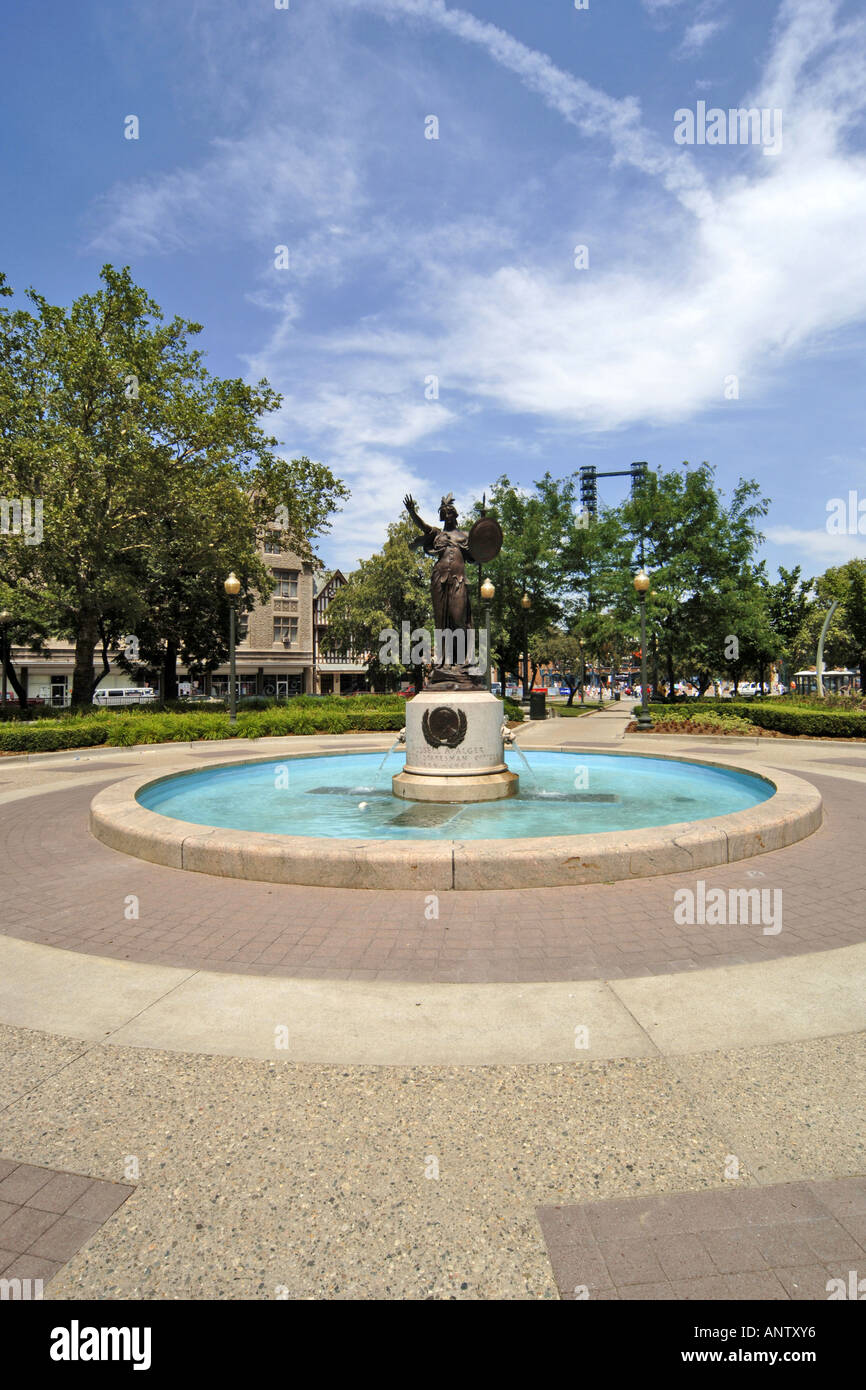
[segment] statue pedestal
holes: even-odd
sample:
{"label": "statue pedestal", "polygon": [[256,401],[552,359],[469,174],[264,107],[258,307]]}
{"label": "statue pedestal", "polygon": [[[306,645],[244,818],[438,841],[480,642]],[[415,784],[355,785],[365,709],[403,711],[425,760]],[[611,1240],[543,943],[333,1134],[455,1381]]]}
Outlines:
{"label": "statue pedestal", "polygon": [[410,800],[433,802],[480,802],[507,798],[516,794],[519,780],[505,765],[502,735],[503,703],[485,690],[451,691],[427,689],[406,704],[406,759],[404,770],[392,778],[392,789],[395,796]]}

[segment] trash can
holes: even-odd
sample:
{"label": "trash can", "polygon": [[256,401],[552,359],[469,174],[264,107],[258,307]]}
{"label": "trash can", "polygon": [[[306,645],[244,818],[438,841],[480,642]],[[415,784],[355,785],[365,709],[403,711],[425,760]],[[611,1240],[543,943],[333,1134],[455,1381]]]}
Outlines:
{"label": "trash can", "polygon": [[614,691],[614,701],[621,701],[621,691]]}
{"label": "trash can", "polygon": [[546,720],[546,690],[536,691],[534,690],[530,692],[530,701],[529,716],[530,720]]}

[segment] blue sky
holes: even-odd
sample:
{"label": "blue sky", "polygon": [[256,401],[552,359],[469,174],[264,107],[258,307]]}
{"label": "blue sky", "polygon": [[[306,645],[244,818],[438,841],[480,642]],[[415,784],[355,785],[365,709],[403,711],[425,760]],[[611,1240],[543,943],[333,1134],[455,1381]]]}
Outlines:
{"label": "blue sky", "polygon": [[[319,553],[346,569],[376,548],[409,489],[430,514],[445,490],[465,504],[503,472],[524,485],[548,470],[559,477],[587,463],[614,470],[640,458],[661,469],[709,459],[726,489],[742,474],[756,477],[772,501],[765,552],[772,566],[801,562],[809,573],[866,551],[866,537],[827,534],[827,501],[855,489],[866,500],[866,159],[864,155],[866,20],[862,5],[836,0],[594,0],[582,11],[569,0],[297,0],[278,10],[272,0],[145,0],[135,5],[82,1],[5,8],[1,87],[4,205],[0,265],[17,291],[31,284],[59,303],[93,287],[101,263],[127,264],[167,312],[199,320],[213,371],[269,379],[285,400],[274,429],[289,452],[325,460],[354,493]],[[781,110],[783,147],[675,144],[675,111],[708,107]],[[601,500],[617,501],[625,489],[616,479],[600,485]],[[139,140],[124,139],[126,116],[139,117]],[[276,247],[289,247],[289,268],[276,268]],[[575,247],[588,247],[588,267],[575,268]],[[438,119],[438,140],[424,138],[430,115]]]}

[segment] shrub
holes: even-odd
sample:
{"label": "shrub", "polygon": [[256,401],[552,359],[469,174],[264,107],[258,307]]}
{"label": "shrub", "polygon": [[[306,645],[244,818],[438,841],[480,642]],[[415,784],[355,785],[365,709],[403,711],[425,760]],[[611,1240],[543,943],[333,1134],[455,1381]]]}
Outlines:
{"label": "shrub", "polygon": [[45,752],[96,746],[106,742],[106,727],[80,723],[75,728],[69,724],[51,725],[41,721],[27,722],[0,726],[0,752]]}
{"label": "shrub", "polygon": [[[842,711],[769,702],[691,701],[685,706],[653,703],[650,708],[654,724],[690,721],[693,725],[707,727],[707,719],[721,721],[731,731],[734,719],[749,727],[759,727],[792,736],[805,736],[821,738],[866,738],[866,713]],[[640,706],[635,706],[635,714],[640,713]]]}

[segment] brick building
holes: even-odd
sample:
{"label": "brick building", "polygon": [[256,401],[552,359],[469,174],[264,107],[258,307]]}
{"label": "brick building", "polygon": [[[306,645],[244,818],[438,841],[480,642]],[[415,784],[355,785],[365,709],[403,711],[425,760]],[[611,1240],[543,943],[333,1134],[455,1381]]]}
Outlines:
{"label": "brick building", "polygon": [[[239,696],[264,695],[282,697],[304,693],[342,693],[365,688],[366,660],[331,650],[327,642],[327,607],[336,590],[347,581],[339,570],[318,578],[313,565],[283,547],[281,534],[275,530],[262,547],[263,558],[273,574],[273,589],[266,603],[258,603],[239,625],[235,662]],[[30,697],[61,705],[69,702],[75,651],[69,642],[50,642],[44,655],[37,655],[24,648],[13,647],[14,665]],[[128,687],[133,683],[124,671],[113,665],[99,687],[100,691]],[[228,691],[228,663],[218,668],[210,678],[210,694],[225,697]],[[181,669],[178,677],[185,694],[188,674]]]}

